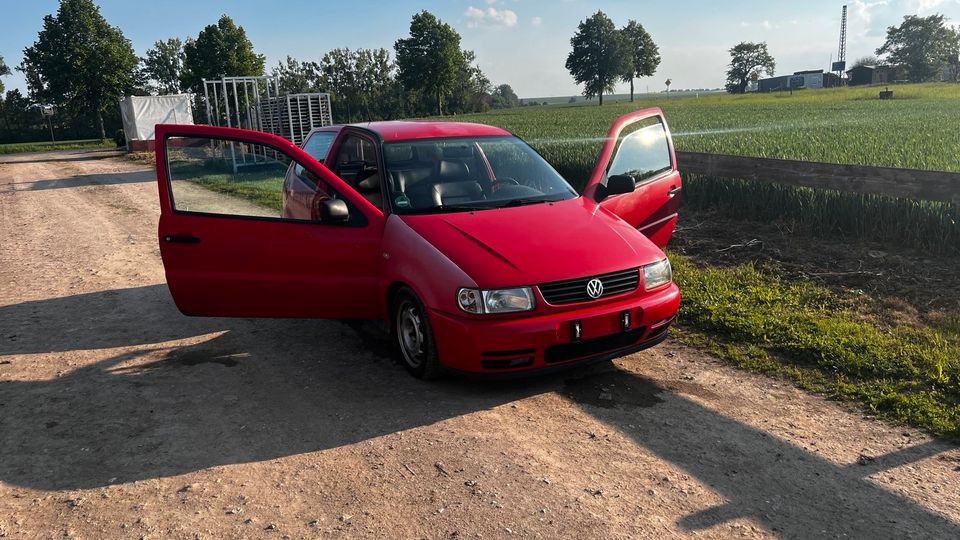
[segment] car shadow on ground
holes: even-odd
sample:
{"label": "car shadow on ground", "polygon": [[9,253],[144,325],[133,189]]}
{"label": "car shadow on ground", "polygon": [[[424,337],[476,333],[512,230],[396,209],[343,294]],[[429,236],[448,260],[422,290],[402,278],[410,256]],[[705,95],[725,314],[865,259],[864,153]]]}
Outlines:
{"label": "car shadow on ground", "polygon": [[[764,432],[724,416],[646,378],[609,364],[536,379],[496,383],[451,379],[428,383],[413,379],[386,357],[383,340],[330,321],[193,319],[182,316],[175,309],[164,284],[0,306],[0,362],[31,362],[51,373],[43,380],[16,380],[0,364],[0,482],[43,490],[71,490],[177,475],[226,464],[254,462],[334,448],[464,415],[546,392],[561,392],[591,415],[632,438],[639,447],[680,468],[724,498],[726,504],[681,518],[679,526],[696,532],[741,516],[748,517],[785,537],[856,535],[887,537],[958,537],[957,524],[869,480],[867,475],[928,457],[953,447],[935,442],[876,458],[866,465],[840,466]],[[821,515],[835,515],[838,508],[850,510],[847,522],[823,521]]]}
{"label": "car shadow on ground", "polygon": [[156,173],[152,170],[128,172],[93,174],[72,176],[59,179],[28,181],[8,183],[0,186],[4,191],[34,191],[91,186],[118,185],[141,183],[156,183]]}
{"label": "car shadow on ground", "polygon": [[[178,313],[164,284],[0,306],[0,362],[12,362],[0,367],[0,482],[46,490],[92,488],[123,482],[176,475],[225,464],[258,461],[338,447],[485,409],[549,390],[554,378],[525,383],[485,384],[453,379],[433,384],[411,378],[387,356],[384,340],[333,321],[188,318]],[[10,380],[9,367],[26,361],[50,373],[44,380]]]}
{"label": "car shadow on ground", "polygon": [[[563,391],[590,414],[633,439],[640,446],[680,468],[725,499],[726,503],[682,518],[678,524],[687,531],[701,531],[738,518],[749,518],[786,538],[853,536],[867,538],[960,538],[960,525],[869,479],[870,475],[910,464],[955,448],[949,444],[933,440],[881,456],[866,456],[844,467],[763,431],[727,417],[678,393],[711,392],[689,383],[671,390],[623,369],[615,368],[585,376]],[[846,512],[847,520],[838,521],[823,518],[836,515],[838,508]],[[671,490],[669,482],[656,489]]]}

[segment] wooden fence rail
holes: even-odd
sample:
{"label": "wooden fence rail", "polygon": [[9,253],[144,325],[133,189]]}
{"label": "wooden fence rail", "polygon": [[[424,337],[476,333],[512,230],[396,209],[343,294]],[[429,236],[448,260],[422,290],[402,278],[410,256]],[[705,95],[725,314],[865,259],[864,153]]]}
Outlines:
{"label": "wooden fence rail", "polygon": [[678,151],[677,156],[678,167],[681,172],[700,175],[726,177],[866,194],[884,195],[890,197],[929,201],[938,201],[960,204],[960,173],[926,171],[906,169],[800,161]]}

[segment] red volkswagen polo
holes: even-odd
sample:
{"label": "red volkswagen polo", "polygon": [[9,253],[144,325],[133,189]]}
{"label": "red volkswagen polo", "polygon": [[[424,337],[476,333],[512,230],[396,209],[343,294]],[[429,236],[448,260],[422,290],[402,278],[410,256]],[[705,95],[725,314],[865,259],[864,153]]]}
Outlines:
{"label": "red volkswagen polo", "polygon": [[375,319],[388,321],[399,359],[413,375],[429,379],[445,369],[473,373],[507,373],[550,368],[621,356],[662,342],[681,300],[663,249],[675,226],[681,184],[668,127],[659,108],[624,115],[612,125],[582,197],[535,150],[508,132],[491,126],[462,123],[403,121],[327,127],[312,131],[301,149],[283,139],[262,132],[206,126],[157,125],[157,169],[161,209],[159,239],[168,285],[182,313],[197,316]]}

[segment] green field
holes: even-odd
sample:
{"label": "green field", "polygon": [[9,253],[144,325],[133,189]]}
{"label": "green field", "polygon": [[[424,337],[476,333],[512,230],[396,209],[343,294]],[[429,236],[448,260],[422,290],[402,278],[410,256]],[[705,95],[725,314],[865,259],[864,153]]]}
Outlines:
{"label": "green field", "polygon": [[[680,315],[680,339],[708,350],[740,366],[790,378],[802,387],[861,404],[870,412],[923,428],[960,441],[960,316],[956,310],[910,323],[898,322],[880,307],[877,314],[864,313],[846,294],[806,280],[785,280],[776,268],[708,266],[675,253],[671,255],[684,297]],[[602,137],[613,119],[636,108],[662,106],[679,150],[815,161],[960,172],[960,84],[893,85],[894,101],[879,101],[877,87],[738,96],[667,97],[595,107],[555,105],[508,110],[457,118],[505,127],[527,140],[579,189],[595,163]],[[783,223],[782,229],[825,239],[931,256],[960,253],[960,212],[955,206],[738,180],[686,176],[681,212],[704,211],[745,222]]]}
{"label": "green field", "polygon": [[[594,107],[574,106],[529,107],[456,118],[501,126],[526,139],[578,188],[582,187],[596,159],[602,138],[613,119],[629,111],[650,106],[662,106],[679,150],[802,160],[960,172],[960,84],[893,85],[895,100],[879,101],[880,86],[734,96],[725,94],[662,98]],[[960,214],[954,205],[911,201],[712,178],[687,177],[683,203],[687,208],[715,210],[735,217],[766,221],[778,219],[820,235],[843,236],[897,246],[917,247],[936,253],[960,253]]]}
{"label": "green field", "polygon": [[85,149],[89,148],[112,147],[116,146],[114,141],[106,139],[90,139],[86,140],[78,140],[51,142],[13,143],[7,144],[0,144],[0,155],[9,154],[52,151],[59,150]]}
{"label": "green field", "polygon": [[528,107],[458,117],[457,119],[493,124],[510,130],[536,146],[561,167],[594,161],[599,141],[589,143],[589,139],[603,136],[613,119],[632,110],[652,106],[663,108],[679,150],[791,159],[937,170],[960,171],[960,85],[955,84],[893,85],[896,99],[884,102],[878,99],[879,87],[861,87],[745,95],[713,94],[696,97],[664,96],[597,107],[566,106]]}

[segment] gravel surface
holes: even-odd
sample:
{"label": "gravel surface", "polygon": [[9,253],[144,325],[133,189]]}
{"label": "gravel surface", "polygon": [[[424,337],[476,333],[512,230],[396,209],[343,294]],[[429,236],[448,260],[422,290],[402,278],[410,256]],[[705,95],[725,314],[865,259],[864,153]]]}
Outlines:
{"label": "gravel surface", "polygon": [[412,379],[386,355],[387,345],[373,327],[352,328],[329,321],[196,319],[179,315],[167,291],[157,245],[157,190],[153,172],[106,151],[64,152],[0,157],[0,538],[286,538],[369,537],[392,538],[560,538],[779,537],[960,538],[960,450],[911,429],[886,424],[773,379],[738,371],[698,351],[672,343],[597,366],[525,381],[490,383],[451,379],[428,383]]}

